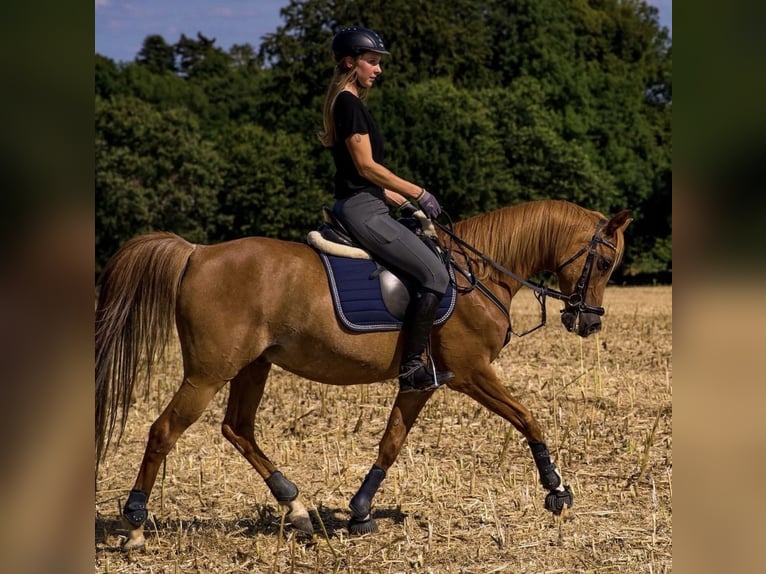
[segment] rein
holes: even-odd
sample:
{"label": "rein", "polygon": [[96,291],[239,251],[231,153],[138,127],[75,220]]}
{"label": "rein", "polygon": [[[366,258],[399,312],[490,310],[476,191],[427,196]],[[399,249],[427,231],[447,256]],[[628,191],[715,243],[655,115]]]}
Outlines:
{"label": "rein", "polygon": [[452,260],[452,264],[470,283],[472,287],[460,289],[464,292],[469,292],[475,287],[503,312],[509,323],[505,344],[510,340],[511,333],[521,338],[545,326],[547,319],[545,300],[550,297],[564,302],[565,308],[561,311],[574,311],[578,313],[592,313],[600,316],[604,314],[604,308],[590,306],[585,301],[585,295],[591,276],[597,245],[602,244],[616,251],[616,246],[599,235],[607,220],[601,219],[598,224],[590,242],[556,268],[557,273],[587,252],[587,257],[580,277],[572,294],[566,295],[557,290],[521,277],[502,266],[456,235],[451,229],[451,219],[449,228],[434,220],[431,222],[462,248],[469,250],[485,263],[500,273],[509,277],[532,290],[541,308],[541,318],[539,324],[521,333],[516,333],[511,327],[510,311],[480,280],[476,279],[470,268],[470,259],[466,257],[469,269],[465,271]]}

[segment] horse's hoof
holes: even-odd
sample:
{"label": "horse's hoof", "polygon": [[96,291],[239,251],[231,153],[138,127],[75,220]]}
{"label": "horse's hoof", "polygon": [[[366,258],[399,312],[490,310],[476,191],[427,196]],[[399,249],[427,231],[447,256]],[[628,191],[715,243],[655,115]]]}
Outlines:
{"label": "horse's hoof", "polygon": [[145,538],[143,532],[143,526],[141,528],[129,531],[128,538],[121,548],[122,552],[128,552],[145,548]]}
{"label": "horse's hoof", "polygon": [[572,507],[573,503],[573,497],[569,485],[565,485],[561,491],[557,490],[550,491],[546,497],[545,502],[545,508],[556,516],[560,515],[565,508],[568,509]]}
{"label": "horse's hoof", "polygon": [[290,520],[293,527],[300,532],[309,536],[313,535],[314,529],[311,521],[308,516],[298,516]]}
{"label": "horse's hoof", "polygon": [[310,536],[314,531],[308,512],[298,498],[288,502],[280,503],[282,507],[287,509],[286,521],[290,523],[295,529]]}
{"label": "horse's hoof", "polygon": [[361,519],[353,517],[349,520],[348,528],[350,535],[360,535],[378,532],[378,527],[376,521],[368,514],[365,518]]}

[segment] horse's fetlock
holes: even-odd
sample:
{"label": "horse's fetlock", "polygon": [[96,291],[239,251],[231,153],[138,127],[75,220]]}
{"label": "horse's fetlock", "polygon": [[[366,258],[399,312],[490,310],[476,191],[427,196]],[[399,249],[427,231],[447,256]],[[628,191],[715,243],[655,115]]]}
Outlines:
{"label": "horse's fetlock", "polygon": [[265,482],[276,499],[279,503],[290,502],[296,499],[299,492],[296,485],[284,477],[280,471],[276,470],[265,480]]}
{"label": "horse's fetlock", "polygon": [[550,491],[558,490],[562,490],[562,479],[560,473],[553,462],[550,466],[545,469],[540,471],[540,479],[543,487]]}
{"label": "horse's fetlock", "polygon": [[148,499],[148,493],[139,489],[132,489],[127,500],[123,510],[123,515],[128,522],[134,527],[139,527],[146,521],[148,514],[146,506]]}
{"label": "horse's fetlock", "polygon": [[374,465],[366,476],[359,490],[350,502],[349,507],[353,516],[359,519],[363,519],[370,514],[372,500],[382,482],[386,476],[386,471],[382,468]]}
{"label": "horse's fetlock", "polygon": [[359,492],[350,501],[349,507],[353,516],[362,519],[370,514],[372,498]]}
{"label": "horse's fetlock", "polygon": [[540,476],[540,480],[543,487],[551,491],[559,489],[562,483],[562,478],[555,464],[551,460],[547,447],[544,442],[536,441],[529,441],[529,445],[533,455]]}

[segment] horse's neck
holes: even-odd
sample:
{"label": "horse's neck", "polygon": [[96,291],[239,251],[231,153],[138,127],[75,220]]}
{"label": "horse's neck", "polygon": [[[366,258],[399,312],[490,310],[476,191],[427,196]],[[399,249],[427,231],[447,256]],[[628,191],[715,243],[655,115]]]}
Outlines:
{"label": "horse's neck", "polygon": [[495,212],[477,217],[472,223],[462,226],[456,225],[456,233],[492,260],[521,277],[526,279],[540,272],[553,270],[556,264],[559,243],[558,222],[549,218],[532,217],[533,213],[516,208],[509,208],[505,214],[499,215]]}
{"label": "horse's neck", "polygon": [[556,268],[559,255],[561,240],[560,221],[549,218],[537,223],[527,218],[521,218],[515,227],[516,233],[509,239],[512,245],[518,240],[518,250],[514,252],[514,258],[521,260],[521,265],[526,265],[525,276],[529,276],[546,271],[552,271]]}

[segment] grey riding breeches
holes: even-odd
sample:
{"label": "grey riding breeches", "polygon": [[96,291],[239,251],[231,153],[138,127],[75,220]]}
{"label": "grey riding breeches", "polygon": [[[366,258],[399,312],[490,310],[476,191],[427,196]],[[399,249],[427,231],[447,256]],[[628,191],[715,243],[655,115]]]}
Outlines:
{"label": "grey riding breeches", "polygon": [[422,289],[427,289],[441,296],[446,292],[449,282],[449,275],[442,261],[409,229],[390,216],[388,207],[382,198],[366,192],[361,192],[348,198],[335,201],[333,213],[360,244],[378,261],[395,272],[402,272],[420,285]]}

